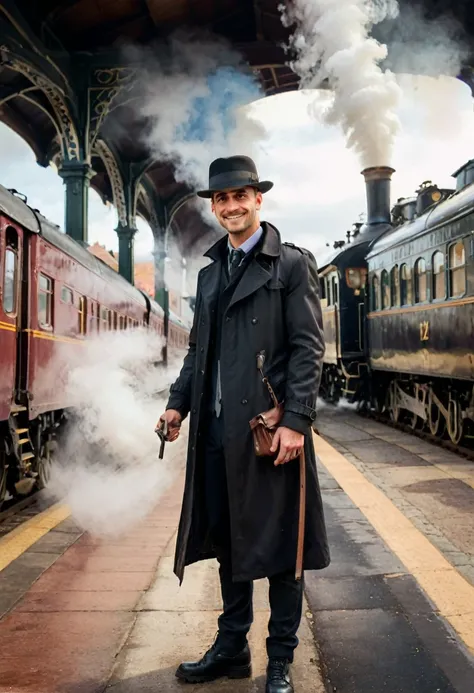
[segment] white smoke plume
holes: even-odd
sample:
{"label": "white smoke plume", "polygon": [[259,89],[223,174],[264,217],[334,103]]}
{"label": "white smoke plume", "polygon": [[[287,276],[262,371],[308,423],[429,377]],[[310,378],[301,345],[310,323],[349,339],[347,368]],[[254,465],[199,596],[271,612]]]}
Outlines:
{"label": "white smoke plume", "polygon": [[176,353],[168,370],[157,364],[161,357],[161,339],[156,335],[140,329],[122,332],[112,332],[88,341],[78,355],[76,363],[70,364],[69,358],[67,369],[60,369],[56,386],[66,389],[67,399],[74,403],[74,413],[54,455],[47,491],[57,500],[66,503],[71,509],[74,520],[85,530],[97,536],[119,535],[129,530],[149,513],[184,466],[185,458],[183,453],[181,464],[169,464],[171,445],[167,449],[164,460],[158,461],[159,440],[154,431],[158,418],[164,410],[167,396],[166,390],[176,377],[182,362],[183,353]]}
{"label": "white smoke plume", "polygon": [[265,129],[241,108],[264,95],[256,77],[239,54],[222,40],[215,37],[205,38],[176,34],[170,40],[168,51],[161,47],[158,53],[152,49],[133,49],[131,56],[134,62],[142,65],[140,91],[143,91],[141,101],[141,114],[147,117],[150,124],[146,142],[155,158],[174,162],[176,180],[196,187],[207,186],[209,164],[215,158],[239,153],[255,156],[260,143],[265,137]]}
{"label": "white smoke plume", "polygon": [[401,93],[393,74],[379,65],[387,57],[387,47],[370,36],[372,27],[387,17],[394,17],[399,10],[396,0],[295,0],[290,4],[279,6],[286,27],[294,25],[295,30],[289,44],[298,56],[291,66],[301,79],[301,88],[320,89],[325,81],[332,90],[330,103],[323,117],[327,124],[341,126],[347,138],[347,145],[360,155],[363,167],[390,163],[394,141],[400,127],[397,111]]}

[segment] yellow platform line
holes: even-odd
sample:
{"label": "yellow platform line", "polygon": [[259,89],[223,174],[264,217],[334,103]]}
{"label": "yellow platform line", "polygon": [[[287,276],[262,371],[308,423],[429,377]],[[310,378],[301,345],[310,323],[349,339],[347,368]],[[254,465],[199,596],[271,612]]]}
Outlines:
{"label": "yellow platform line", "polygon": [[377,532],[415,578],[434,604],[440,615],[446,619],[471,651],[474,653],[474,588],[447,560],[443,555],[405,515],[349,461],[322,438],[314,435],[315,449],[320,461],[349,497],[367,518]]}
{"label": "yellow platform line", "polygon": [[0,539],[0,571],[2,570],[22,554],[37,541],[55,527],[70,516],[71,512],[67,506],[60,504],[56,504],[41,513],[27,521]]}

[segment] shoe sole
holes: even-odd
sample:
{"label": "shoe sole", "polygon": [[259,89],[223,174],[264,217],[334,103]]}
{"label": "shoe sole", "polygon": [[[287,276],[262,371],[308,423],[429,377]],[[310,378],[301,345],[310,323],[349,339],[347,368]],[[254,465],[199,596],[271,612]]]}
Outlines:
{"label": "shoe sole", "polygon": [[202,683],[211,682],[220,678],[237,679],[241,679],[250,678],[252,673],[251,665],[245,665],[237,667],[233,667],[223,674],[216,676],[202,676],[185,674],[178,669],[175,675],[177,678],[187,683]]}

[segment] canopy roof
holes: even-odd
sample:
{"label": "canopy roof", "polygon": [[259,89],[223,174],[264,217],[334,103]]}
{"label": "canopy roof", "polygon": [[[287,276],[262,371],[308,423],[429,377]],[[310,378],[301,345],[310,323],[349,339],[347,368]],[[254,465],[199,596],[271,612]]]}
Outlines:
{"label": "canopy roof", "polygon": [[[42,166],[61,159],[62,148],[88,148],[73,132],[81,133],[91,146],[89,154],[95,174],[90,183],[104,199],[116,203],[120,195],[118,180],[141,175],[136,195],[137,210],[151,225],[166,224],[189,192],[184,185],[176,182],[172,165],[151,159],[140,135],[146,125],[130,104],[130,91],[133,87],[133,73],[124,66],[122,48],[128,44],[145,45],[157,40],[166,40],[177,28],[202,29],[225,39],[239,51],[260,80],[265,94],[272,95],[298,88],[298,79],[288,66],[289,57],[282,47],[290,35],[281,22],[279,7],[281,0],[34,0],[0,0],[0,118],[28,142]],[[432,17],[447,11],[459,18],[470,38],[474,35],[474,4],[459,0],[422,0]],[[109,136],[108,126],[114,118],[128,124],[118,137]],[[183,249],[192,239],[183,240]],[[175,218],[185,213],[184,206]]]}

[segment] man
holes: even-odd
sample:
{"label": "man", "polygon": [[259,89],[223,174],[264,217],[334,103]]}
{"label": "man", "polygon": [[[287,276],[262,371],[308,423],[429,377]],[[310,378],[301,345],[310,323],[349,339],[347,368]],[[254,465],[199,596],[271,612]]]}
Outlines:
{"label": "man", "polygon": [[[297,458],[304,446],[306,460],[307,498],[304,543],[304,568],[321,569],[329,565],[329,554],[311,434],[320,379],[324,347],[316,263],[311,253],[281,242],[279,232],[271,224],[259,221],[263,194],[272,188],[272,182],[260,181],[253,161],[244,155],[213,161],[209,173],[209,189],[197,194],[211,200],[212,210],[226,233],[206,254],[213,262],[199,272],[194,320],[183,368],[171,391],[165,414],[170,441],[178,438],[181,421],[191,412],[186,481],[175,558],[175,573],[182,582],[185,566],[202,559],[218,558],[223,605],[215,643],[198,662],[181,663],[175,675],[188,683],[210,681],[220,677],[243,678],[251,675],[251,661],[247,637],[253,618],[252,605],[253,580],[268,577],[271,612],[267,642],[268,663],[266,693],[292,693],[289,670],[298,641],[297,634],[302,612],[303,583],[295,578],[299,496],[299,464]],[[257,355],[264,352],[263,370],[285,412],[274,437],[274,457],[256,457],[249,420],[273,406],[257,367]]]}

